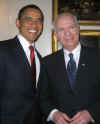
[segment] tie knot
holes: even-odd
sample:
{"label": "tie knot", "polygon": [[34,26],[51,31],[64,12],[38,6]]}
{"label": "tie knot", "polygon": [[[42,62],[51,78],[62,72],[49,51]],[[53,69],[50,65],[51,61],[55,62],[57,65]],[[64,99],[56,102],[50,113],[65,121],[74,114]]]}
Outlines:
{"label": "tie knot", "polygon": [[29,48],[32,53],[34,50],[33,46],[31,45],[30,44]]}
{"label": "tie knot", "polygon": [[69,55],[70,59],[73,59],[73,54],[71,52]]}
{"label": "tie knot", "polygon": [[30,57],[31,65],[33,62],[33,60],[35,56],[34,53],[34,48],[31,46],[33,45],[29,46],[30,52]]}

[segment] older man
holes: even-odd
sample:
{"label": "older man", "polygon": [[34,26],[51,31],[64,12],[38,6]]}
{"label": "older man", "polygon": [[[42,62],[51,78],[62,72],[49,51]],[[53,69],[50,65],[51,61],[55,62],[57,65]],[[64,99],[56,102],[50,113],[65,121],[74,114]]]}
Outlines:
{"label": "older man", "polygon": [[100,102],[100,53],[99,51],[92,48],[86,48],[81,45],[79,41],[79,32],[80,30],[78,22],[76,18],[76,17],[69,13],[64,13],[59,15],[58,16],[54,22],[55,34],[56,38],[60,41],[63,47],[62,49],[44,58],[42,67],[42,71],[39,84],[40,84],[40,97],[41,109],[46,118],[46,120],[52,124],[52,123],[57,124],[85,124],[92,123],[99,124],[100,122],[100,109],[99,111]]}

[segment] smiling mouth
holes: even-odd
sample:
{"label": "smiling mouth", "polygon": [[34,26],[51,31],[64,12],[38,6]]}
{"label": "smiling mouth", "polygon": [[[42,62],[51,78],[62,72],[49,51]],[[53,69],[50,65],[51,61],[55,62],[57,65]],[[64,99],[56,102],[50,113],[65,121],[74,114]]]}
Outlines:
{"label": "smiling mouth", "polygon": [[29,33],[37,33],[39,31],[35,30],[29,30]]}

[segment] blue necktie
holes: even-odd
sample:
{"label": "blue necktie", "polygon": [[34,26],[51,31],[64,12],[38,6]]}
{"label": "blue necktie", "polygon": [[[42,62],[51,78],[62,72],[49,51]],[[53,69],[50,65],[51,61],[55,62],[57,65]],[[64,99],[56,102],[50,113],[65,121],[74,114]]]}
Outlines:
{"label": "blue necktie", "polygon": [[67,66],[67,72],[69,80],[69,81],[72,89],[74,86],[76,75],[76,64],[73,58],[73,54],[71,53],[70,52],[69,57],[70,59]]}

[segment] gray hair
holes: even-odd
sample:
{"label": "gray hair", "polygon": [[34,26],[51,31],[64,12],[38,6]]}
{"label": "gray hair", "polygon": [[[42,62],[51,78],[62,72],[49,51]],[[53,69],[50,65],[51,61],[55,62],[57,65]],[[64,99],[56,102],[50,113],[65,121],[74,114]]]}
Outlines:
{"label": "gray hair", "polygon": [[52,25],[53,25],[53,28],[55,32],[56,30],[56,26],[55,26],[58,19],[64,16],[67,16],[72,17],[76,25],[79,26],[79,24],[76,16],[71,13],[62,13],[58,15]]}

